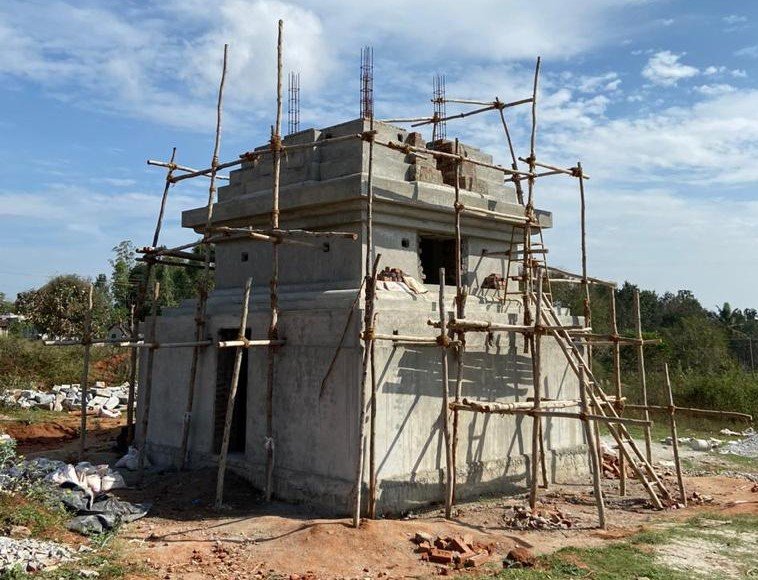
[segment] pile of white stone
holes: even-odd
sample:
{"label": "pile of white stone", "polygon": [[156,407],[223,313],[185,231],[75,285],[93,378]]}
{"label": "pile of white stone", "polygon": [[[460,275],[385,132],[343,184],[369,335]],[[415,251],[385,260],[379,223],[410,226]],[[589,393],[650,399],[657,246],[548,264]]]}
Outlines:
{"label": "pile of white stone", "polygon": [[71,550],[63,545],[47,541],[42,541],[29,538],[20,538],[0,537],[0,572],[7,572],[14,569],[24,572],[34,572],[64,562],[69,562],[75,559]]}
{"label": "pile of white stone", "polygon": [[[10,407],[25,408],[40,408],[55,411],[65,411],[80,410],[82,401],[82,390],[79,384],[54,385],[50,392],[28,389],[22,390],[18,389],[6,391],[0,398],[0,404]],[[127,408],[129,384],[125,383],[121,385],[108,387],[102,382],[96,382],[94,386],[87,389],[87,410],[104,416],[117,417]]]}

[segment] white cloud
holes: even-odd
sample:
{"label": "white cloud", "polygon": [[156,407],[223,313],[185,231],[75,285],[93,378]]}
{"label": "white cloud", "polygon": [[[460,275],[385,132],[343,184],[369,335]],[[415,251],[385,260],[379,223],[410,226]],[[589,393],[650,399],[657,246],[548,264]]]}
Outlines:
{"label": "white cloud", "polygon": [[[334,0],[218,0],[211,9],[205,0],[173,0],[155,4],[98,2],[94,0],[53,0],[45,6],[20,0],[6,0],[0,8],[0,74],[36,83],[58,98],[83,106],[146,119],[152,122],[206,131],[212,130],[223,43],[231,44],[225,104],[226,126],[244,133],[254,124],[270,123],[274,86],[276,20],[285,19],[285,70],[300,70],[304,95],[312,95],[310,107],[328,107],[354,86],[355,62],[361,44],[374,44],[379,61],[383,53],[403,54],[402,68],[410,71],[414,65],[473,59],[486,64],[511,62],[541,54],[545,58],[566,59],[611,41],[620,30],[630,31],[619,15],[640,0],[624,0],[610,4],[602,0],[584,0],[566,11],[562,0],[544,0],[539,11],[518,2],[505,11],[498,0],[476,0],[435,10],[422,3],[410,4],[402,0],[388,0],[371,6]],[[398,74],[396,62],[390,74]]]}
{"label": "white cloud", "polygon": [[716,84],[706,84],[694,87],[694,90],[701,94],[710,96],[723,94],[735,92],[737,89],[732,85],[721,83]]}
{"label": "white cloud", "polygon": [[738,50],[733,53],[737,56],[753,58],[758,58],[758,45],[751,45]]}
{"label": "white cloud", "polygon": [[732,25],[739,24],[747,22],[748,18],[742,15],[731,14],[726,16],[721,19],[726,24]]}
{"label": "white cloud", "polygon": [[665,86],[672,86],[676,85],[678,81],[698,75],[700,71],[695,67],[687,65],[679,62],[683,54],[676,54],[667,50],[655,53],[648,61],[642,71],[642,76],[654,84]]}

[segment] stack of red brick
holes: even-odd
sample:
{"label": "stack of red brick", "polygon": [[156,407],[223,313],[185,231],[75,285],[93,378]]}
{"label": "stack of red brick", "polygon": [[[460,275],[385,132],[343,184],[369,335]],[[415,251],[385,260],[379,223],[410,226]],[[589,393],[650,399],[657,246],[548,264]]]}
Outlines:
{"label": "stack of red brick", "polygon": [[450,565],[458,569],[478,566],[489,561],[493,550],[492,546],[487,546],[475,543],[471,537],[465,536],[439,536],[435,537],[429,534],[419,532],[410,540],[417,544],[416,552],[421,554],[421,559],[427,561],[438,564]]}

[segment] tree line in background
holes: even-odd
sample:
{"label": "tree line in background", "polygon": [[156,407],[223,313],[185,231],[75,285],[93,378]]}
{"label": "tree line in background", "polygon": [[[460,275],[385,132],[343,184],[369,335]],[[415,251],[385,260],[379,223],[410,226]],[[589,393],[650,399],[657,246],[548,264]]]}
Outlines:
{"label": "tree line in background", "polygon": [[[727,302],[712,312],[705,308],[689,290],[661,294],[648,290],[640,290],[640,315],[644,338],[662,338],[662,345],[645,346],[645,363],[650,403],[666,406],[664,362],[670,367],[677,405],[740,411],[753,414],[758,413],[758,376],[755,372],[758,354],[758,312],[751,308],[733,310]],[[636,319],[634,315],[634,294],[637,287],[626,281],[616,293],[616,309],[619,335],[636,336]],[[631,402],[640,403],[640,378],[636,347],[621,346],[621,373],[624,392]],[[593,332],[606,334],[611,332],[611,297],[609,288],[591,286],[590,293]],[[554,300],[571,309],[576,315],[583,312],[584,293],[580,285],[554,284],[552,288]],[[593,351],[593,371],[598,379],[613,384],[612,346],[596,346]]]}
{"label": "tree line in background", "polygon": [[[75,274],[56,276],[39,288],[20,292],[11,310],[26,317],[26,323],[42,335],[59,338],[81,336],[90,284],[93,285],[92,329],[95,336],[101,336],[109,327],[118,326],[128,335],[132,309],[137,303],[141,285],[144,281],[148,265],[136,260],[135,249],[131,241],[124,241],[113,248],[113,257],[110,261],[111,275],[99,274],[94,281]],[[155,281],[160,282],[159,308],[177,306],[182,300],[195,297],[199,268],[180,268],[157,265],[153,268],[147,288]],[[142,321],[151,308],[151,293],[147,292],[140,312],[134,314]]]}

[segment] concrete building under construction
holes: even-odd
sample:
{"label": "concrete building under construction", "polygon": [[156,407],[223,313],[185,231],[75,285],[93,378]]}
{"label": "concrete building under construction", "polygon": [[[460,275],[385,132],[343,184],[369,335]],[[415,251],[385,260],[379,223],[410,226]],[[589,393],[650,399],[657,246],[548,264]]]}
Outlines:
{"label": "concrete building under construction", "polygon": [[[446,454],[441,410],[443,403],[442,366],[437,329],[441,267],[448,287],[442,318],[456,317],[455,202],[468,208],[460,222],[461,243],[460,270],[467,318],[511,326],[523,321],[523,299],[515,280],[506,295],[506,280],[518,278],[521,262],[510,254],[523,244],[524,208],[514,187],[505,185],[502,172],[492,167],[492,158],[472,145],[460,145],[457,153],[474,162],[461,165],[422,151],[454,152],[453,141],[424,142],[421,135],[378,121],[373,128],[375,141],[396,145],[370,150],[370,142],[356,137],[370,132],[369,121],[360,119],[321,129],[301,131],[283,138],[283,145],[294,149],[281,159],[281,227],[290,230],[353,232],[357,239],[307,238],[308,244],[280,244],[278,285],[279,335],[273,391],[273,438],[267,434],[267,349],[245,348],[229,439],[229,467],[258,487],[265,488],[267,447],[274,448],[273,495],[284,499],[310,502],[346,513],[354,494],[355,468],[359,452],[365,298],[352,308],[367,275],[365,253],[380,256],[375,295],[375,387],[372,452],[364,457],[373,463],[378,511],[388,513],[444,499]],[[517,490],[528,484],[533,420],[525,415],[460,413],[456,446],[456,497],[467,498],[486,492]],[[270,321],[269,298],[273,245],[253,239],[239,239],[215,245],[215,286],[207,301],[205,338],[215,342],[236,338],[245,279],[253,277],[247,338],[266,340]],[[532,357],[523,334],[491,332],[467,334],[458,401],[531,404],[533,393]],[[160,466],[178,464],[190,374],[190,349],[158,349],[155,354],[147,445],[149,459]],[[233,349],[201,349],[189,430],[188,456],[192,467],[215,462],[220,449],[234,356]],[[265,228],[271,215],[272,156],[252,157],[231,174],[212,210],[215,229]],[[567,478],[588,471],[582,424],[567,417],[545,418],[542,429],[548,479]],[[543,399],[579,400],[578,380],[555,343],[542,346],[541,378]],[[159,316],[155,339],[158,344],[193,340],[197,305],[190,301]],[[367,197],[370,159],[373,173],[373,248],[366,248]],[[183,226],[205,233],[206,207],[184,212]],[[534,240],[552,219],[548,212],[535,211]],[[442,349],[451,362],[450,393],[456,383],[456,356]],[[575,326],[581,321],[562,310],[561,323]]]}

